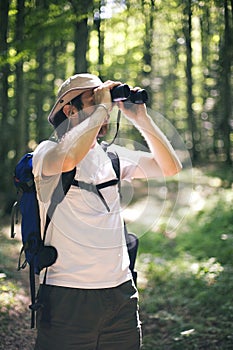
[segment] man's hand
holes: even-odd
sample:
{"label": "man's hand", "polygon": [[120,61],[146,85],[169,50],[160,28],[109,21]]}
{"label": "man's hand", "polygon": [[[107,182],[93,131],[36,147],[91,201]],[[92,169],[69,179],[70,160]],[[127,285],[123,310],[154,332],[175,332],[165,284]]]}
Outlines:
{"label": "man's hand", "polygon": [[114,87],[120,85],[121,83],[122,82],[109,80],[105,82],[98,87],[93,90],[95,103],[96,105],[103,104],[105,105],[108,110],[111,110],[112,108],[112,103],[110,90]]}
{"label": "man's hand", "polygon": [[[121,101],[117,102],[118,107],[128,119],[132,122],[137,125],[139,125],[148,117],[147,112],[146,105],[144,104],[137,104],[130,102],[132,101],[126,100],[128,101]],[[141,89],[138,87],[133,88],[135,89],[131,89],[136,92],[137,91]]]}

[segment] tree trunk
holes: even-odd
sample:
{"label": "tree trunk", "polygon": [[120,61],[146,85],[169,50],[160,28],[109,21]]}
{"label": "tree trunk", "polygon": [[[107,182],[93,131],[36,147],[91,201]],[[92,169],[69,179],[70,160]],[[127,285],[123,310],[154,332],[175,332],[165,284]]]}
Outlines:
{"label": "tree trunk", "polygon": [[[146,68],[143,73],[143,77],[144,77],[148,78],[151,74],[152,68],[152,59],[153,53],[152,55],[153,47],[153,42],[154,22],[155,4],[154,0],[150,0],[150,4],[143,1],[142,4],[142,11],[145,17],[145,30],[144,51],[143,60]],[[146,88],[149,98],[147,104],[150,107],[152,104],[152,90],[150,85],[149,84]]]}
{"label": "tree trunk", "polygon": [[223,59],[223,99],[222,103],[223,107],[223,133],[224,149],[227,163],[230,164],[232,163],[231,154],[231,146],[230,135],[231,131],[230,126],[230,119],[232,115],[232,103],[231,80],[231,65],[232,49],[231,26],[229,22],[228,0],[224,0],[224,15],[225,23],[224,36]]}
{"label": "tree trunk", "polygon": [[45,74],[44,69],[44,59],[45,49],[46,48],[42,47],[38,49],[37,54],[37,61],[38,65],[36,77],[37,81],[36,82],[37,89],[36,90],[36,97],[35,102],[37,119],[36,117],[36,138],[38,142],[41,142],[44,138],[45,137],[44,132],[44,123],[43,102],[44,98],[43,83],[43,78]]}
{"label": "tree trunk", "polygon": [[2,60],[2,63],[0,67],[0,127],[1,131],[0,148],[0,156],[1,168],[6,170],[1,173],[0,189],[4,189],[6,184],[7,178],[7,156],[9,149],[8,135],[9,131],[7,119],[9,113],[8,106],[9,103],[8,98],[8,84],[9,66],[7,61],[8,53],[7,37],[8,27],[8,23],[9,1],[0,1],[0,21],[1,25],[0,36],[0,56]]}
{"label": "tree trunk", "polygon": [[[197,161],[198,156],[196,148],[196,142],[195,138],[196,132],[196,124],[193,110],[192,105],[194,100],[193,95],[192,86],[193,88],[192,68],[193,64],[192,59],[192,47],[191,43],[192,23],[192,0],[187,0],[184,11],[185,16],[184,31],[185,38],[186,42],[186,67],[187,89],[187,106],[188,120],[188,124],[189,130],[191,134],[192,150],[192,159],[194,163]],[[187,22],[186,20],[187,17]]]}
{"label": "tree trunk", "polygon": [[101,1],[99,1],[99,8],[98,17],[97,17],[94,19],[96,26],[98,34],[98,62],[100,73],[101,71],[101,69],[104,63],[104,32],[101,28],[101,21],[102,23],[101,14]]}
{"label": "tree trunk", "polygon": [[87,18],[85,18],[75,23],[74,29],[75,55],[75,73],[85,73],[87,70],[87,64],[86,55],[88,47],[88,33]]}
{"label": "tree trunk", "polygon": [[[23,62],[21,58],[16,64],[16,83],[15,94],[16,98],[15,98],[17,113],[16,117],[15,130],[15,134],[17,135],[16,140],[16,147],[17,157],[21,156],[25,151],[27,147],[26,142],[27,144],[27,140],[26,129],[27,131],[26,122],[27,124],[26,116],[26,112],[24,106],[24,90],[23,67]],[[18,55],[21,51],[21,45],[23,41],[24,22],[24,18],[25,0],[17,0],[17,12],[15,30],[15,37],[17,53]]]}
{"label": "tree trunk", "polygon": [[88,13],[93,10],[93,1],[89,0],[77,2],[76,0],[71,1],[74,12],[78,19],[74,24],[74,28],[75,58],[75,73],[80,73],[87,72],[88,66],[86,56],[87,51],[89,42],[88,41],[89,33],[87,20],[88,18]]}

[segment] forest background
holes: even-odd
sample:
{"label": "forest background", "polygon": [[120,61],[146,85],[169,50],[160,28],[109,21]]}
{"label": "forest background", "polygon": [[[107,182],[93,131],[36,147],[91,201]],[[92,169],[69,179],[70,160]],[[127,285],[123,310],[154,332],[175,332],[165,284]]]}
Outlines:
{"label": "forest background", "polygon": [[140,86],[146,89],[149,95],[148,107],[164,115],[172,124],[181,136],[190,155],[194,165],[212,162],[218,162],[221,167],[232,164],[233,121],[232,116],[232,1],[227,0],[195,1],[188,0],[158,1],[112,1],[75,1],[4,0],[0,2],[0,126],[1,130],[0,147],[0,156],[2,169],[0,186],[2,213],[7,209],[5,195],[11,200],[11,179],[16,161],[28,150],[33,149],[42,140],[48,137],[52,131],[47,122],[47,115],[53,104],[59,84],[72,74],[87,71],[98,75],[104,80],[110,79],[125,82],[133,86]]}
{"label": "forest background", "polygon": [[[47,121],[47,116],[54,102],[58,87],[67,77],[75,73],[88,72],[99,75],[103,81],[108,79],[119,80],[133,86],[140,86],[148,91],[149,98],[147,105],[150,110],[166,120],[165,127],[176,131],[173,136],[178,134],[177,152],[185,153],[184,168],[187,172],[186,179],[182,179],[189,194],[184,202],[186,207],[191,197],[187,218],[179,232],[169,234],[164,227],[164,220],[157,230],[162,235],[154,235],[153,229],[141,241],[139,267],[147,283],[142,282],[142,309],[145,327],[145,349],[230,349],[232,344],[232,293],[233,281],[231,276],[233,268],[232,253],[233,247],[232,196],[233,126],[232,105],[233,1],[229,0],[104,0],[72,0],[68,1],[60,0],[1,0],[0,5],[0,154],[1,166],[0,197],[0,216],[3,226],[16,194],[12,180],[15,164],[25,152],[33,150],[40,141],[51,136],[52,130]],[[2,313],[2,333],[9,333],[10,308],[21,303],[15,296],[20,293],[12,269],[13,263],[2,249],[0,256],[0,271],[1,291],[4,298]],[[143,143],[140,134],[122,122],[120,131],[124,138]],[[7,240],[3,239],[1,247],[14,250]],[[172,190],[177,187],[175,180],[165,185]],[[148,228],[137,225],[132,229],[145,232]],[[206,299],[212,301],[212,306],[206,309]],[[9,347],[11,340],[6,340],[2,348]],[[224,291],[225,295],[224,303],[219,295]],[[194,179],[189,178],[192,167]],[[174,284],[177,294],[173,296]],[[196,209],[192,211],[195,200]]]}

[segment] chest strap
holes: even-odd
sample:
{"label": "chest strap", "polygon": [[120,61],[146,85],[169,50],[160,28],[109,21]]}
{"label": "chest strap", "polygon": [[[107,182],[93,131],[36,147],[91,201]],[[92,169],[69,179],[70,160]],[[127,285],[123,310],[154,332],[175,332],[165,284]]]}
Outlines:
{"label": "chest strap", "polygon": [[105,206],[108,212],[110,212],[110,209],[105,199],[100,191],[102,189],[111,186],[117,185],[119,181],[119,179],[115,179],[102,183],[96,185],[91,183],[87,183],[83,181],[75,180],[75,178],[72,182],[72,185],[93,193],[95,193],[100,198],[102,202]]}

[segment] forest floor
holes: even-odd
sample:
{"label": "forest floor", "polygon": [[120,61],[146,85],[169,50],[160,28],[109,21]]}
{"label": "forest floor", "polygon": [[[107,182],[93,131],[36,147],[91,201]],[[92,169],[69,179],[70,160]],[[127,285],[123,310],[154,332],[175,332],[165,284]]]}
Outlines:
{"label": "forest floor", "polygon": [[[125,213],[130,229],[140,233],[140,246],[137,266],[138,272],[138,285],[141,297],[141,318],[144,336],[144,344],[143,349],[148,350],[213,350],[217,349],[221,350],[232,349],[233,340],[232,297],[233,278],[231,277],[233,268],[232,254],[233,246],[232,197],[232,175],[226,177],[226,172],[223,176],[217,172],[194,170],[194,182],[188,177],[180,182],[179,186],[173,182],[166,184],[171,191],[171,195],[165,196],[165,184],[156,185],[154,192],[148,187],[147,192],[151,194],[146,196],[140,186],[137,195],[132,194],[131,188],[126,189],[126,196],[131,198],[132,203]],[[36,330],[30,328],[30,323],[28,269],[17,271],[17,265],[20,248],[20,234],[16,240],[10,239],[10,217],[1,222],[0,238],[0,350],[32,350],[35,342]],[[166,224],[169,218],[174,226],[183,228],[174,231]],[[206,236],[210,231],[214,231],[212,236]],[[168,219],[168,208],[172,213]],[[155,220],[155,216],[160,216],[159,220]],[[224,291],[224,301],[221,295]]]}
{"label": "forest floor", "polygon": [[35,329],[30,329],[31,317],[29,307],[30,303],[29,282],[29,271],[27,267],[25,270],[17,271],[17,265],[21,243],[18,239],[14,240],[10,239],[10,226],[7,218],[1,229],[0,237],[1,241],[0,266],[0,335],[0,350],[32,350],[34,346],[36,333]]}

